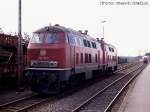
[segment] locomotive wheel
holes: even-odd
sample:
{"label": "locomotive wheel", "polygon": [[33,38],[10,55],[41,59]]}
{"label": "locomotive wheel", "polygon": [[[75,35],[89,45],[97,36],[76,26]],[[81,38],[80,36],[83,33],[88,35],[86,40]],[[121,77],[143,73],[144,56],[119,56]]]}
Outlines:
{"label": "locomotive wheel", "polygon": [[117,66],[115,66],[114,69],[115,72],[117,70]]}
{"label": "locomotive wheel", "polygon": [[61,90],[60,81],[59,81],[55,83],[54,86],[54,92],[56,92],[56,94],[60,92]]}
{"label": "locomotive wheel", "polygon": [[51,84],[50,85],[48,89],[49,93],[52,94],[56,94],[60,93],[61,89],[61,87],[59,79],[57,79],[57,81]]}
{"label": "locomotive wheel", "polygon": [[69,80],[69,86],[71,87],[75,86],[79,84],[82,84],[85,80],[85,74],[75,74],[77,75],[72,75]]}
{"label": "locomotive wheel", "polygon": [[76,75],[72,75],[69,80],[69,83],[70,87],[76,86],[79,82],[79,77],[78,79],[77,73]]}
{"label": "locomotive wheel", "polygon": [[85,74],[84,73],[82,74],[78,74],[79,76],[78,75],[79,79],[77,80],[79,80],[79,84],[81,84],[85,82]]}

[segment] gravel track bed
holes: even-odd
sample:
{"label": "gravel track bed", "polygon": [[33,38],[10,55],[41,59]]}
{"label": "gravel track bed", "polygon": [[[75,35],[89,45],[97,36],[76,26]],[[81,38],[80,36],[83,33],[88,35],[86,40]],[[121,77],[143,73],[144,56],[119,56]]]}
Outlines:
{"label": "gravel track bed", "polygon": [[9,91],[5,91],[0,93],[0,105],[7,103],[12,101],[17,100],[21,98],[33,95],[32,91],[28,90],[26,90],[23,92],[16,92],[15,90],[11,90]]}
{"label": "gravel track bed", "polygon": [[123,64],[118,64],[118,66],[117,70],[118,70],[124,67],[135,64],[137,63],[121,63]]}
{"label": "gravel track bed", "polygon": [[131,64],[125,67],[127,69],[124,69],[120,71],[119,70],[119,74],[124,74],[130,72],[133,68],[133,70],[138,67],[144,64],[142,63],[133,63],[135,64]]}
{"label": "gravel track bed", "polygon": [[93,99],[86,105],[81,109],[81,112],[93,111],[96,112],[94,111],[99,112],[104,112],[104,111],[109,104],[117,94],[122,88],[134,75],[140,71],[140,70],[137,71],[133,73],[135,74],[131,74],[122,79],[118,82],[116,83],[101,94],[97,96]]}
{"label": "gravel track bed", "polygon": [[[31,90],[27,89],[25,91],[21,92],[17,92],[13,89],[9,88],[11,89],[5,89],[7,90],[0,91],[0,105],[2,105],[2,104],[10,102],[24,97],[31,96],[33,94]],[[132,63],[128,63],[124,64],[119,64],[119,66],[123,66],[122,67],[126,65],[130,65]]]}
{"label": "gravel track bed", "polygon": [[124,66],[119,67],[119,69],[115,72],[123,72],[127,70],[127,69],[132,67],[138,64],[136,63],[129,63]]}
{"label": "gravel track bed", "polygon": [[[41,112],[70,112],[72,110],[82,102],[83,102],[88,98],[90,97],[95,93],[104,88],[104,87],[112,82],[116,79],[124,74],[125,73],[120,73],[116,74],[105,79],[100,81],[101,82],[97,82],[97,83],[85,88],[84,89],[73,93],[68,96],[63,97],[55,101],[50,101],[44,104],[33,109],[28,110],[28,112],[38,112],[36,111]],[[131,67],[133,68],[138,67],[142,64],[138,64],[137,66]],[[130,70],[126,70],[127,73]]]}

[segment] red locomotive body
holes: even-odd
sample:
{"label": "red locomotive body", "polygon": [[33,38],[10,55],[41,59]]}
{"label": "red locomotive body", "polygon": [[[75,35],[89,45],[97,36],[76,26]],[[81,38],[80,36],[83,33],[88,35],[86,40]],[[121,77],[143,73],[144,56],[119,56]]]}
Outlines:
{"label": "red locomotive body", "polygon": [[102,71],[105,70],[113,71],[117,69],[117,56],[116,49],[111,45],[107,44],[103,41],[98,41],[85,33],[84,34],[73,30],[68,28],[67,28],[57,25],[53,26],[48,26],[34,32],[33,36],[29,43],[27,53],[27,60],[28,66],[26,75],[28,79],[29,79],[31,83],[31,87],[34,92],[49,94],[49,93],[58,92],[60,88],[65,86],[69,84],[69,85],[73,85],[77,83],[81,82],[84,80],[91,79],[93,76],[93,72],[100,70]]}

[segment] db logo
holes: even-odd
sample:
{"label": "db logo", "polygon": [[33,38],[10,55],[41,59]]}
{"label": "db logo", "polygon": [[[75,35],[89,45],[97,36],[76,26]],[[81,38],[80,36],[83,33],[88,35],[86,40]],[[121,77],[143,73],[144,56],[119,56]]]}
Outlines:
{"label": "db logo", "polygon": [[40,56],[46,56],[46,50],[40,50]]}

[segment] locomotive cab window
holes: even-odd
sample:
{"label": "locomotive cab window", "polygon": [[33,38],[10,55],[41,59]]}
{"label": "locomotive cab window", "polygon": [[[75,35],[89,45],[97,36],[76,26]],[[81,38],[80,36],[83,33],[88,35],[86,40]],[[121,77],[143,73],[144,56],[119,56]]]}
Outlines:
{"label": "locomotive cab window", "polygon": [[75,39],[71,33],[69,33],[67,34],[69,41],[70,45],[75,45]]}
{"label": "locomotive cab window", "polygon": [[82,41],[80,37],[76,37],[76,44],[81,47],[83,46],[83,45]]}
{"label": "locomotive cab window", "polygon": [[31,43],[44,43],[44,34],[40,33],[35,33],[32,38],[31,41]]}
{"label": "locomotive cab window", "polygon": [[54,43],[58,43],[59,41],[59,33],[53,33],[49,34],[46,36],[45,43],[49,43],[53,44]]}
{"label": "locomotive cab window", "polygon": [[48,43],[53,44],[54,43],[58,43],[60,38],[59,33],[51,33],[47,34],[41,33],[35,33],[32,38],[31,41],[31,43]]}

